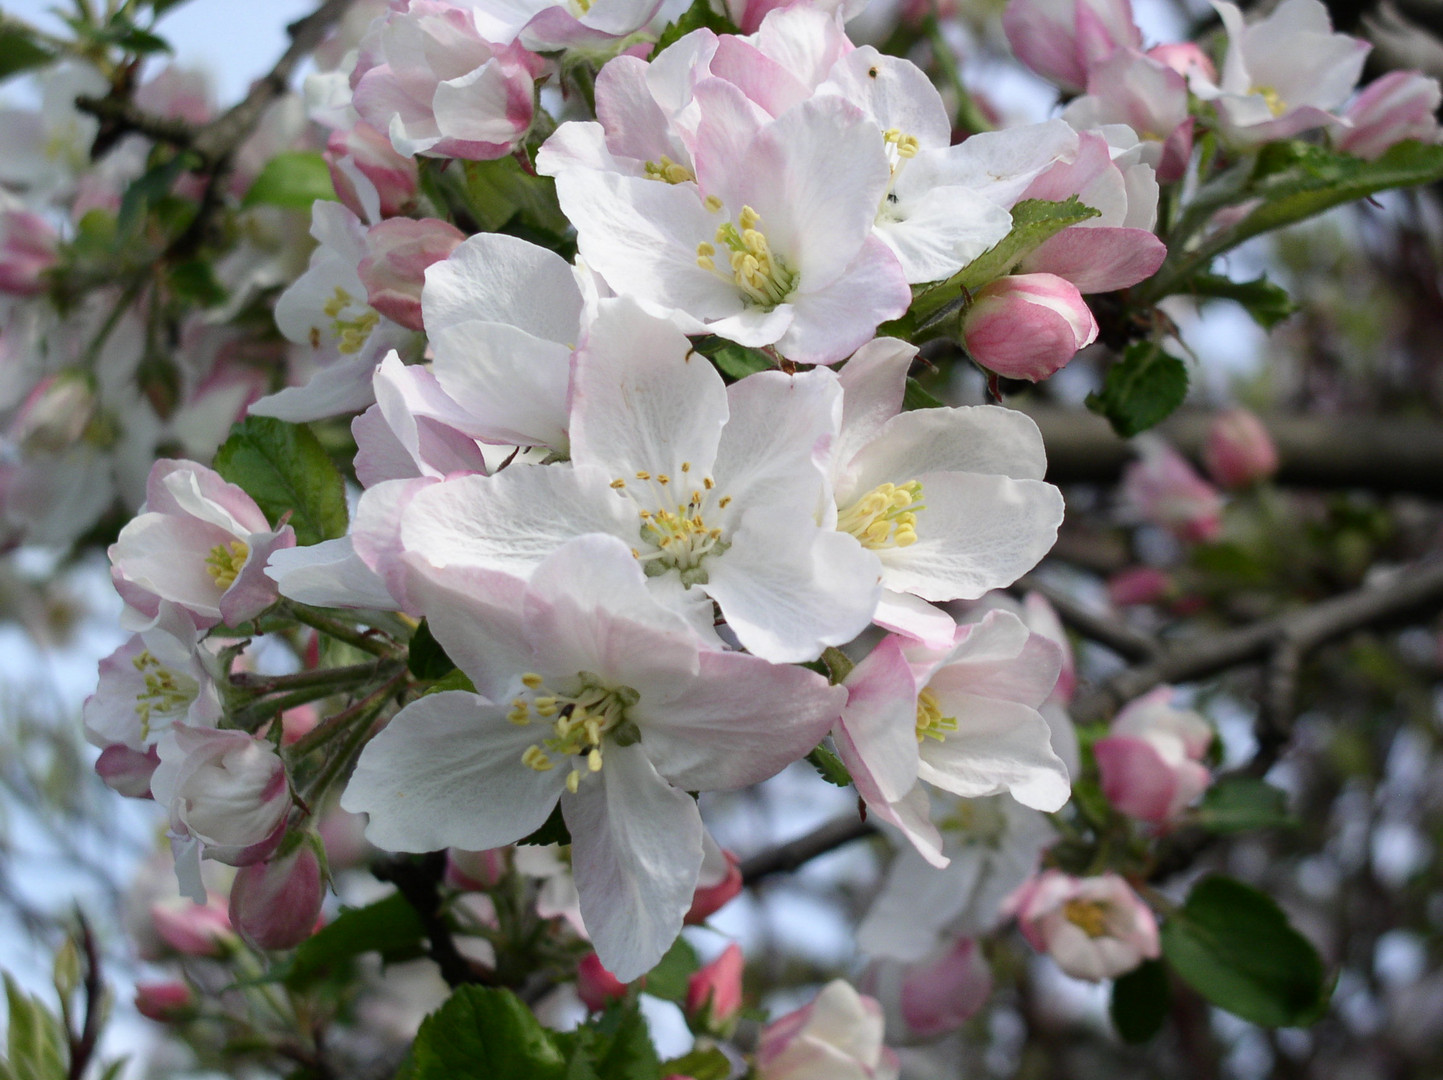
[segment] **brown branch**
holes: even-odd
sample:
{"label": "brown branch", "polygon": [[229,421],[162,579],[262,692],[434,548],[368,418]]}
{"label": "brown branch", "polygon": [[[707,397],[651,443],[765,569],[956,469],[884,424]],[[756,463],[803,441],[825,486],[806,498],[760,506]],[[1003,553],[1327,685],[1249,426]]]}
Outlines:
{"label": "brown branch", "polygon": [[68,1073],[69,1080],[81,1080],[93,1056],[99,1039],[105,1007],[99,952],[92,930],[83,915],[77,914],[85,966],[84,991],[85,1011],[82,1029],[78,1036],[71,1035],[70,1059]]}
{"label": "brown branch", "polygon": [[740,868],[744,885],[752,885],[773,874],[793,872],[811,860],[857,839],[872,835],[876,832],[876,827],[859,816],[850,814],[826,823],[797,839],[766,850],[741,863]]}
{"label": "brown branch", "polygon": [[[1373,417],[1346,424],[1341,418],[1270,416],[1261,417],[1278,450],[1280,465],[1276,480],[1285,485],[1333,489],[1354,487],[1383,492],[1404,492],[1443,497],[1443,424],[1392,417]],[[1023,406],[1040,427],[1048,453],[1048,479],[1056,483],[1113,483],[1133,456],[1129,442],[1117,436],[1104,419],[1082,410],[1042,406]],[[1189,412],[1177,414],[1156,429],[1185,455],[1198,459],[1212,415]]]}
{"label": "brown branch", "polygon": [[441,911],[440,883],[444,874],[446,857],[445,852],[433,852],[417,858],[398,856],[373,865],[373,873],[379,880],[392,882],[418,915],[429,944],[429,956],[437,964],[446,983],[453,988],[463,984],[495,985],[495,980],[461,953]]}
{"label": "brown branch", "polygon": [[1067,593],[1051,586],[1029,574],[1018,582],[1016,588],[1041,594],[1055,610],[1060,620],[1083,637],[1099,643],[1128,661],[1137,662],[1152,660],[1161,653],[1161,646],[1155,639],[1134,629],[1121,621],[1093,611],[1081,604]]}

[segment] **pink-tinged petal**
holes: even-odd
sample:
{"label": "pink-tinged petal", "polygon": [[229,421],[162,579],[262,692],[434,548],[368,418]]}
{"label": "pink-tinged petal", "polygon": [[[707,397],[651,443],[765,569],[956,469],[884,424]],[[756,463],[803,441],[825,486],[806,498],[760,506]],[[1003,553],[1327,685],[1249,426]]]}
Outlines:
{"label": "pink-tinged petal", "polygon": [[1030,273],[1050,273],[1072,282],[1080,292],[1086,294],[1106,292],[1134,285],[1155,273],[1166,257],[1166,247],[1152,232],[1143,229],[1097,227],[1068,229],[1050,238],[1023,260],[1021,267]]}
{"label": "pink-tinged petal", "polygon": [[884,586],[929,600],[974,599],[993,588],[1006,587],[1034,566],[1053,545],[1063,512],[1061,493],[1053,486],[1040,481],[967,473],[928,473],[917,477],[922,483],[926,509],[917,514],[917,541],[909,546],[881,550]]}
{"label": "pink-tinged petal", "polygon": [[1050,730],[1036,710],[1013,702],[971,695],[953,694],[941,705],[945,714],[955,716],[959,726],[941,741],[925,740],[921,749],[920,779],[968,799],[1006,792],[1025,806],[1047,811],[1059,810],[1071,796],[1070,783],[1065,766],[1051,749]]}
{"label": "pink-tinged petal", "polygon": [[688,339],[672,325],[645,313],[632,300],[602,300],[583,347],[577,353],[572,415],[572,456],[628,484],[646,484],[636,477],[639,472],[671,477],[678,485],[689,483],[686,474],[710,475],[728,410],[726,385],[709,362],[691,349]]}
{"label": "pink-tinged petal", "polygon": [[267,416],[293,423],[301,423],[362,411],[374,401],[372,382],[376,361],[366,351],[359,356],[345,359],[317,369],[304,386],[287,388],[262,398],[252,404],[247,411],[252,415]]}
{"label": "pink-tinged petal", "polygon": [[659,777],[641,745],[625,746],[608,745],[601,774],[586,777],[577,795],[562,798],[563,813],[572,837],[572,864],[581,904],[581,915],[602,963],[619,979],[628,983],[652,968],[678,936],[693,895],[702,861],[702,824],[695,800]]}
{"label": "pink-tinged petal", "polygon": [[489,157],[501,157],[524,136],[532,122],[534,92],[529,72],[517,65],[494,59],[461,76],[438,83],[433,100],[434,115],[445,142],[471,143],[494,148],[486,151]]}
{"label": "pink-tinged petal", "polygon": [[905,393],[907,372],[918,351],[915,345],[892,338],[877,338],[859,348],[839,371],[839,380],[844,392],[841,430],[835,444],[835,460],[840,467],[848,464],[861,448],[877,436],[886,422],[901,412]]}
{"label": "pink-tinged petal", "polygon": [[770,116],[777,116],[809,97],[809,86],[801,80],[801,73],[757,50],[754,43],[731,35],[724,35],[719,40],[708,67],[712,74],[738,88],[743,95]]}
{"label": "pink-tinged petal", "polygon": [[829,372],[815,371],[789,376],[779,372],[761,372],[740,380],[726,390],[730,415],[720,437],[713,474],[719,490],[743,506],[816,506],[826,498],[821,463],[837,428],[842,398],[838,382]]}
{"label": "pink-tinged petal", "polygon": [[537,771],[522,764],[521,755],[545,733],[539,728],[518,726],[506,720],[507,707],[490,705],[471,693],[452,691],[425,696],[402,709],[364,749],[340,803],[345,810],[371,816],[365,835],[373,843],[387,851],[426,852],[453,846],[476,851],[516,842],[544,824],[565,785],[566,770]]}
{"label": "pink-tinged petal", "polygon": [[236,626],[253,618],[277,601],[278,595],[275,582],[265,574],[264,569],[268,560],[274,552],[294,547],[297,541],[292,526],[285,525],[279,531],[253,534],[249,537],[248,552],[244,563],[233,582],[220,597],[218,607],[222,618],[229,625]]}
{"label": "pink-tinged petal", "polygon": [[944,611],[911,594],[884,588],[873,618],[876,625],[915,640],[932,649],[945,649],[951,644],[956,625],[952,617]]}
{"label": "pink-tinged petal", "polygon": [[797,667],[776,665],[740,653],[702,651],[698,675],[679,696],[651,707],[645,695],[633,711],[644,730],[643,745],[660,774],[673,785],[688,790],[735,789],[762,781],[808,753],[824,736],[840,712],[846,694],[815,673]]}
{"label": "pink-tinged petal", "polygon": [[424,475],[439,478],[461,473],[483,473],[487,470],[484,458],[473,437],[462,432],[475,419],[442,389],[434,374],[424,367],[403,365],[394,351],[385,358],[377,369],[373,384],[381,414],[410,457],[412,464],[407,476]]}
{"label": "pink-tinged petal", "polygon": [[789,328],[776,342],[778,350],[795,362],[813,364],[838,363],[874,337],[878,324],[904,314],[911,302],[911,291],[895,255],[878,236],[868,235],[850,264],[819,286],[806,279],[792,296],[793,314]]}
{"label": "pink-tinged petal", "polygon": [[[699,112],[693,144],[696,178],[702,194],[720,198],[735,215],[747,197],[751,147],[758,133],[770,119],[764,103],[757,102],[741,87],[721,78],[702,79],[694,89],[694,106]],[[733,38],[723,38],[718,47],[718,59],[732,51],[728,44],[744,50],[750,49]]]}
{"label": "pink-tinged petal", "polygon": [[610,479],[578,466],[514,465],[490,477],[469,476],[439,483],[416,494],[400,530],[404,549],[440,568],[452,565],[496,570],[526,578],[540,561],[567,541],[592,532],[608,533],[634,544],[640,529],[631,504],[615,495],[608,486]]}
{"label": "pink-tinged petal", "polygon": [[1150,743],[1140,738],[1125,736],[1110,736],[1095,743],[1093,749],[1101,777],[1103,791],[1109,802],[1122,813],[1143,821],[1162,823],[1169,819],[1177,788],[1177,779],[1173,770]]}
{"label": "pink-tinged petal", "polygon": [[373,405],[352,420],[351,429],[357,448],[354,464],[358,480],[365,489],[389,480],[417,478],[420,471],[411,453],[401,442],[386,420],[378,405]]}
{"label": "pink-tinged petal", "polygon": [[[612,154],[632,158],[640,162],[657,161],[664,155],[685,166],[689,156],[670,130],[669,118],[658,103],[646,79],[652,65],[637,57],[622,55],[614,58],[603,66],[596,79],[595,96],[597,117],[605,133],[605,145]],[[575,125],[564,125],[546,142],[549,149],[562,132]],[[542,164],[538,154],[538,168]]]}
{"label": "pink-tinged petal", "polygon": [[350,607],[389,610],[397,603],[380,577],[356,555],[350,536],[305,547],[294,547],[274,551],[266,564],[265,572],[275,583],[280,594],[301,603],[323,607]]}
{"label": "pink-tinged petal", "polygon": [[433,368],[440,387],[469,414],[461,429],[478,440],[503,445],[566,447],[572,351],[570,345],[550,341],[506,323],[471,320],[446,324],[429,335],[435,355]]}
{"label": "pink-tinged petal", "polygon": [[881,801],[892,802],[902,799],[916,784],[920,759],[916,735],[918,687],[898,638],[886,637],[849,673],[844,683],[848,696],[834,737],[839,751],[854,777],[865,772]]}
{"label": "pink-tinged petal", "polygon": [[812,526],[809,513],[784,516],[776,511],[765,515],[754,513],[743,518],[724,557],[709,562],[709,581],[702,587],[720,606],[730,628],[747,650],[774,662],[802,662],[817,658],[826,646],[846,644],[870,622],[880,590],[877,558],[848,535]]}
{"label": "pink-tinged petal", "polygon": [[213,625],[220,620],[219,602],[222,591],[204,563],[208,552],[218,545],[227,550],[237,536],[217,526],[191,518],[146,512],[124,526],[110,553],[115,572],[122,575],[133,587],[188,608],[198,620],[208,620],[207,625]]}
{"label": "pink-tinged petal", "polygon": [[526,582],[511,575],[468,567],[455,567],[439,570],[413,559],[408,566],[407,588],[422,611],[435,638],[483,696],[499,702],[515,690],[514,681],[517,675],[534,670],[536,656],[527,638],[524,611]]}
{"label": "pink-tinged petal", "polygon": [[1061,669],[1062,651],[1058,645],[1041,634],[1033,632],[1009,610],[992,610],[979,622],[959,627],[956,645],[946,663],[930,679],[931,688],[941,696],[956,690],[1015,702],[1038,709],[1051,695]]}
{"label": "pink-tinged petal", "polygon": [[753,40],[761,53],[770,58],[808,87],[815,87],[823,81],[836,64],[854,48],[844,31],[839,12],[807,4],[797,4],[767,12]]}
{"label": "pink-tinged petal", "polygon": [[418,609],[409,596],[401,532],[411,501],[417,493],[437,483],[433,478],[422,477],[413,479],[384,481],[366,490],[358,502],[350,534],[356,555],[381,581],[394,598],[409,612]]}
{"label": "pink-tinged petal", "polygon": [[[461,243],[444,262],[434,264],[426,270],[423,303],[425,324],[429,333],[460,323],[473,321],[505,323],[547,341],[575,344],[579,333],[583,302],[571,266],[552,251],[506,234],[481,233]],[[547,303],[537,303],[535,298],[545,296]]]}

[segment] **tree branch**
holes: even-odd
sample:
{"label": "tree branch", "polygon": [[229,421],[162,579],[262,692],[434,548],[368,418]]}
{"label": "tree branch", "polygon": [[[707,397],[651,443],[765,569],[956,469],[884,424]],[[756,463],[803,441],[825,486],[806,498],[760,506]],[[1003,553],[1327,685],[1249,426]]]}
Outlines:
{"label": "tree branch", "polygon": [[494,981],[472,964],[458,949],[451,931],[442,914],[439,884],[444,873],[446,856],[444,852],[433,852],[416,858],[400,855],[383,861],[373,866],[373,873],[379,880],[392,882],[415,911],[420,919],[429,944],[429,955],[437,964],[446,983],[453,988],[463,984],[494,985]]}
{"label": "tree branch", "polygon": [[1039,580],[1033,575],[1027,575],[1018,582],[1015,588],[1040,593],[1051,605],[1062,622],[1085,638],[1098,642],[1128,661],[1137,662],[1152,660],[1161,653],[1161,645],[1153,638],[1134,629],[1122,621],[1093,611],[1079,603],[1067,593]]}
{"label": "tree branch", "polygon": [[793,872],[811,860],[855,840],[874,834],[877,828],[858,815],[847,815],[826,823],[797,839],[766,850],[739,864],[743,882],[748,887],[773,874]]}

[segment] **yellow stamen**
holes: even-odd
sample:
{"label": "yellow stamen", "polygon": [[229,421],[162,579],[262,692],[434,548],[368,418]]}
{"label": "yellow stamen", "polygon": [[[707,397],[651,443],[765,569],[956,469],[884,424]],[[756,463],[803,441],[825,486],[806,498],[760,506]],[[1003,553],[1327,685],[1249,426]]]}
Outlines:
{"label": "yellow stamen", "polygon": [[233,584],[248,558],[249,552],[248,546],[244,541],[234,540],[228,546],[220,543],[211,549],[206,559],[207,571],[220,589],[225,590]]}
{"label": "yellow stamen", "polygon": [[1074,898],[1064,903],[1063,908],[1064,917],[1070,922],[1082,929],[1091,939],[1107,936],[1107,907],[1101,902]]}

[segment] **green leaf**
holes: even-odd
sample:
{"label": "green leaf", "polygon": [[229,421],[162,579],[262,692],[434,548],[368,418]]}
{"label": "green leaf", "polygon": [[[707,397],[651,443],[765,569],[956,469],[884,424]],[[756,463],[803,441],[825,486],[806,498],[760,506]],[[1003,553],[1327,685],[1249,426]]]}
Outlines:
{"label": "green leaf", "polygon": [[645,991],[652,996],[680,1004],[686,1001],[689,979],[701,966],[700,960],[692,946],[683,937],[678,937],[664,956],[646,976]]}
{"label": "green leaf", "polygon": [[7,1060],[9,1069],[18,1080],[66,1080],[69,1071],[66,1065],[68,1043],[60,1021],[38,999],[26,994],[6,972],[3,976],[8,1010]]}
{"label": "green leaf", "polygon": [[819,744],[807,756],[806,760],[814,766],[821,777],[829,783],[839,787],[849,787],[852,783],[852,777],[846,766],[834,752],[823,744]]}
{"label": "green leaf", "polygon": [[755,373],[776,369],[776,364],[767,354],[757,349],[726,343],[710,354],[710,358],[722,374],[734,380],[739,380]]}
{"label": "green leaf", "polygon": [[1020,201],[1012,209],[1013,227],[1004,238],[961,270],[949,283],[955,283],[972,292],[1010,272],[1020,260],[1058,232],[1099,215],[1100,211],[1084,204],[1075,194],[1064,201],[1032,199]]}
{"label": "green leaf", "polygon": [[731,1063],[724,1053],[715,1047],[703,1049],[696,1049],[680,1057],[669,1060],[661,1065],[663,1075],[677,1075],[689,1077],[693,1080],[728,1080],[731,1074]]}
{"label": "green leaf", "polygon": [[853,661],[837,648],[829,646],[823,652],[821,659],[827,670],[829,682],[834,685],[842,683],[855,667]]}
{"label": "green leaf", "polygon": [[1258,778],[1247,776],[1230,776],[1221,779],[1206,791],[1197,810],[1198,823],[1216,833],[1295,825],[1296,821],[1288,816],[1286,793]]}
{"label": "green leaf", "polygon": [[189,155],[178,153],[150,168],[125,189],[117,215],[117,230],[124,235],[135,232],[151,210],[168,196],[175,182],[192,164]]}
{"label": "green leaf", "polygon": [[567,1065],[551,1034],[542,1027],[529,1008],[508,990],[468,986],[459,987],[442,1007],[423,1021],[412,1049],[413,1063],[409,1076],[416,1080],[564,1080]]}
{"label": "green leaf", "polygon": [[1295,1026],[1314,1022],[1326,1008],[1328,994],[1322,962],[1313,946],[1289,924],[1286,916],[1271,898],[1243,883],[1213,875],[1195,885],[1185,904],[1168,919],[1161,932],[1164,957],[1179,976],[1212,1004],[1265,1027]]}
{"label": "green leaf", "polygon": [[570,224],[561,211],[556,197],[554,179],[529,173],[515,156],[506,156],[495,160],[462,162],[463,190],[467,208],[483,231],[499,231],[517,216],[533,226],[560,237],[567,233]]}
{"label": "green leaf", "polygon": [[933,408],[946,408],[945,403],[930,392],[916,378],[908,377],[906,381],[903,402],[903,410],[911,410]]}
{"label": "green leaf", "polygon": [[337,197],[327,164],[320,153],[308,151],[292,151],[279,154],[268,161],[245,194],[241,204],[246,207],[262,204],[308,211],[316,200],[334,201]]}
{"label": "green leaf", "polygon": [[691,6],[674,22],[664,28],[651,55],[651,60],[680,38],[695,30],[705,28],[720,34],[735,34],[740,32],[737,26],[714,8],[710,0],[693,0]]}
{"label": "green leaf", "polygon": [[217,278],[211,263],[207,260],[192,259],[170,267],[168,274],[170,285],[178,296],[202,307],[218,306],[227,299],[227,291]]}
{"label": "green leaf", "polygon": [[1110,367],[1105,377],[1102,392],[1087,395],[1086,403],[1089,408],[1105,416],[1119,435],[1131,437],[1154,426],[1173,412],[1185,400],[1188,387],[1188,374],[1183,362],[1164,351],[1156,342],[1144,341],[1129,345],[1120,359]]}
{"label": "green leaf", "polygon": [[431,633],[428,621],[424,618],[410,640],[408,656],[408,668],[418,679],[429,680],[442,679],[456,669],[455,663],[449,658],[444,649]]}
{"label": "green leaf", "polygon": [[474,684],[470,678],[458,668],[449,672],[423,691],[422,696],[429,696],[430,694],[451,691],[462,691],[475,694],[476,690]]}
{"label": "green leaf", "polygon": [[636,1001],[629,1001],[612,1006],[596,1024],[598,1037],[592,1063],[599,1080],[661,1080],[660,1063],[650,1037],[646,1022]]}
{"label": "green leaf", "polygon": [[520,845],[543,846],[552,844],[569,845],[572,841],[560,807],[559,802],[549,816],[545,823],[531,834],[516,842]]}
{"label": "green leaf", "polygon": [[1139,1044],[1151,1040],[1161,1029],[1166,1020],[1170,1005],[1170,989],[1165,965],[1157,960],[1149,960],[1114,981],[1110,1005],[1110,1013],[1114,1026],[1122,1038],[1128,1043]]}
{"label": "green leaf", "polygon": [[48,64],[56,58],[54,53],[41,45],[24,27],[0,20],[0,79],[4,79],[21,72]]}
{"label": "green leaf", "polygon": [[378,952],[387,957],[419,955],[425,932],[419,915],[403,895],[395,893],[365,907],[345,910],[334,920],[300,945],[282,977],[284,984],[294,990],[302,990],[330,971],[365,953]]}
{"label": "green leaf", "polygon": [[345,535],[348,521],[344,483],[338,470],[308,427],[265,417],[251,416],[233,427],[229,436],[215,454],[213,467],[223,478],[242,487],[256,502],[274,526],[288,511],[300,546],[308,546]]}
{"label": "green leaf", "polygon": [[1239,303],[1260,327],[1268,331],[1291,316],[1298,308],[1284,288],[1269,281],[1265,275],[1247,282],[1236,282],[1224,276],[1210,273],[1200,273],[1193,276],[1180,293],[1207,298],[1229,299]]}

